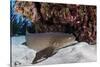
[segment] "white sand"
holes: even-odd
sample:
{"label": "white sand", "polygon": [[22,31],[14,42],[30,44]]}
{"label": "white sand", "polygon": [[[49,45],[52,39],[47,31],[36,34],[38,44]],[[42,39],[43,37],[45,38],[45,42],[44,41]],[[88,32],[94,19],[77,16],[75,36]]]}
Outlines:
{"label": "white sand", "polygon": [[[50,57],[47,59],[39,63],[35,64],[36,65],[52,64],[56,64],[67,63],[72,63],[87,62],[95,62],[97,58],[96,53],[96,45],[90,45],[84,42],[81,42],[75,45],[64,48],[59,50],[56,54],[51,57]],[[13,67],[15,63],[16,64],[19,66],[20,65],[31,65],[31,63],[35,56],[36,52],[36,51],[33,50],[28,48],[29,47],[27,47],[23,45],[19,45],[25,41],[25,37],[23,36],[20,37],[13,37],[12,45],[13,43],[12,50],[12,63]]]}
{"label": "white sand", "polygon": [[14,67],[16,63],[17,67],[19,65],[30,65],[32,61],[35,57],[36,53],[37,52],[23,45],[21,45],[24,41],[25,43],[25,36],[22,36],[18,37],[13,37],[12,40],[12,67]]}
{"label": "white sand", "polygon": [[96,60],[96,50],[95,46],[88,45],[87,43],[83,42],[77,44],[76,45],[67,47],[62,49],[58,51],[58,53],[44,61],[37,64],[35,65],[40,65],[43,64],[41,65],[46,64],[56,64],[67,63],[71,63],[84,62],[95,62]]}

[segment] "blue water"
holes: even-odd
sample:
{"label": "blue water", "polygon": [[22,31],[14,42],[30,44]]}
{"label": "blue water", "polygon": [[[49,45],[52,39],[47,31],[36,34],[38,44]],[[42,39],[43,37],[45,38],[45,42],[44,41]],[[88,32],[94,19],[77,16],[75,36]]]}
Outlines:
{"label": "blue water", "polygon": [[[15,25],[19,28],[18,29],[17,32],[16,32],[12,34],[17,34],[21,35],[19,34],[23,35],[24,33],[24,36],[26,32],[25,29],[26,31],[26,26],[29,26],[27,27],[32,26],[31,20],[19,13],[15,11],[15,0],[10,0],[10,22],[12,25],[10,26]],[[13,28],[13,30],[16,30],[16,28]],[[12,27],[11,26],[11,28],[12,28]]]}

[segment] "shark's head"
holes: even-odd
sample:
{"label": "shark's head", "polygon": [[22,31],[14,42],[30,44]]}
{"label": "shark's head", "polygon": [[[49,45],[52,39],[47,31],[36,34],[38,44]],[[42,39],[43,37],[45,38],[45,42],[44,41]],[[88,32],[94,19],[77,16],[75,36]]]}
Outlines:
{"label": "shark's head", "polygon": [[67,34],[65,38],[63,40],[63,46],[61,47],[64,47],[72,45],[76,43],[77,43],[75,36],[71,34]]}
{"label": "shark's head", "polygon": [[74,39],[76,39],[74,35],[70,34],[69,34],[67,35],[66,36],[66,37],[64,41],[67,42],[71,42],[76,40]]}
{"label": "shark's head", "polygon": [[60,35],[56,37],[53,37],[50,44],[51,44],[57,49],[61,48],[72,45],[72,44],[76,43],[75,39],[76,39],[74,35],[72,34],[65,34],[67,33]]}

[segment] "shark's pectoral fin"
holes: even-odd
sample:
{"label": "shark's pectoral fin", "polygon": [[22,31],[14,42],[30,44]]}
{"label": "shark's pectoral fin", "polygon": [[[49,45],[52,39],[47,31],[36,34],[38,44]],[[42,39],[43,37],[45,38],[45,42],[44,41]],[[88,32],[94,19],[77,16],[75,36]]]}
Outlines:
{"label": "shark's pectoral fin", "polygon": [[54,52],[54,48],[52,47],[49,47],[45,48],[45,49],[40,51],[36,53],[36,57],[35,58],[32,62],[32,64],[35,64],[42,61],[55,54],[57,52]]}

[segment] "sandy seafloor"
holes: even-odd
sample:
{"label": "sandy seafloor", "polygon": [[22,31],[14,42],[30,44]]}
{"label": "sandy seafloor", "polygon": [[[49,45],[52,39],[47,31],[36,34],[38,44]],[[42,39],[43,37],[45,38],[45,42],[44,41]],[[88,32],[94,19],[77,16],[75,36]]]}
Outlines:
{"label": "sandy seafloor", "polygon": [[[89,45],[88,43],[84,42],[80,42],[76,44],[75,45],[60,49],[56,54],[43,61],[39,63],[33,65],[45,65],[56,64],[71,63],[75,63],[90,62],[96,62],[97,58],[96,49],[97,51],[96,46],[97,45]],[[17,66],[18,66],[32,65],[31,63],[34,58],[35,58],[36,53],[37,52],[33,50],[24,45],[21,44],[24,42],[25,42],[25,36],[18,36],[14,37],[11,37],[12,41],[12,67]]]}

